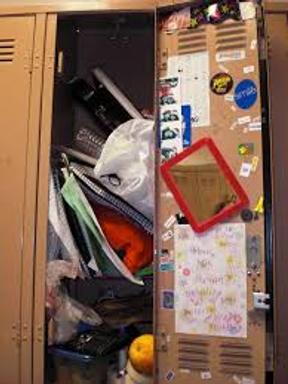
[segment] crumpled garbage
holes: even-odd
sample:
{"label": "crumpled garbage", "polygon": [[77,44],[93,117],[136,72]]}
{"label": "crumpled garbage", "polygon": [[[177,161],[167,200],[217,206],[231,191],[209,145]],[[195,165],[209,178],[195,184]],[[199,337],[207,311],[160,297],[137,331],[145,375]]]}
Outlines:
{"label": "crumpled garbage", "polygon": [[154,125],[153,121],[142,119],[133,119],[121,125],[111,133],[106,142],[99,160],[97,162],[94,172],[98,180],[114,193],[120,196],[150,219],[153,220],[154,200],[154,135],[153,131]]}

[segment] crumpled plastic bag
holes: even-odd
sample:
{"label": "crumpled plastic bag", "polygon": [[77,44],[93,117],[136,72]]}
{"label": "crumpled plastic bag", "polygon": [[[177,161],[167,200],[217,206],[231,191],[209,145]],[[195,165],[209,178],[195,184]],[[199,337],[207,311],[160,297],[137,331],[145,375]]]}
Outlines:
{"label": "crumpled plastic bag", "polygon": [[58,291],[61,281],[65,276],[72,279],[76,279],[79,274],[79,265],[69,262],[62,260],[56,260],[48,262],[46,270],[46,307],[51,310],[55,304],[55,299],[57,296]]}
{"label": "crumpled plastic bag", "polygon": [[149,120],[141,119],[133,119],[121,125],[111,133],[106,142],[99,160],[97,162],[94,172],[97,179],[111,191],[120,196],[134,207],[143,213],[146,217],[153,220],[154,198],[154,136],[153,132],[154,122]]}
{"label": "crumpled plastic bag", "polygon": [[56,344],[61,344],[66,342],[72,339],[76,335],[78,326],[80,322],[86,323],[91,326],[96,326],[102,324],[102,320],[96,312],[92,309],[85,306],[70,298],[69,296],[62,292],[58,292],[55,302],[54,312],[52,315],[52,325],[50,324],[48,343],[49,345]]}
{"label": "crumpled plastic bag", "polygon": [[82,257],[76,245],[67,219],[60,188],[59,175],[55,170],[50,175],[49,202],[49,218],[48,227],[47,260],[46,285],[46,306],[50,311],[53,306],[61,281],[65,277],[73,279],[85,276],[84,264],[82,261]]}

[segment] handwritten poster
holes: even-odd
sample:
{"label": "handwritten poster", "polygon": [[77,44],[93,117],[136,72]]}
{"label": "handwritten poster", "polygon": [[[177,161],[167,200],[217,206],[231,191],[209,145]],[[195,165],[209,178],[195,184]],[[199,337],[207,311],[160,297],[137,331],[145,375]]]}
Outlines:
{"label": "handwritten poster", "polygon": [[247,337],[247,290],[246,257],[245,224],[241,223],[221,224],[203,234],[196,234],[189,225],[176,225],[174,237],[175,245],[175,299],[176,333],[182,333],[214,336],[237,337],[242,338]]}

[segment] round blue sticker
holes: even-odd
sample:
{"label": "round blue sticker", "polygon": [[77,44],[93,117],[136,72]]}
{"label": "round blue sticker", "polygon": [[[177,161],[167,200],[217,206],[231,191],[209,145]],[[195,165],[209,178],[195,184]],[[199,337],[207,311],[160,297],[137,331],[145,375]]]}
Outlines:
{"label": "round blue sticker", "polygon": [[257,89],[256,85],[252,80],[246,79],[244,80],[243,80],[237,85],[235,90],[234,99],[238,107],[242,109],[248,109],[254,105],[257,99]]}

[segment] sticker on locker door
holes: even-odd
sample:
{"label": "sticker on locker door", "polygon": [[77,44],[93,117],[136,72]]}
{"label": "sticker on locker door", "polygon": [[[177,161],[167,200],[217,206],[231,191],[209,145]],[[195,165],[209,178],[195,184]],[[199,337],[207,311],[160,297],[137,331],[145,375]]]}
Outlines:
{"label": "sticker on locker door", "polygon": [[197,127],[210,126],[210,79],[209,56],[208,50],[203,52],[200,52],[168,57],[168,70],[167,68],[168,75],[178,73],[180,74],[181,90],[181,97],[182,105],[190,105],[192,112],[192,126]]}
{"label": "sticker on locker door", "polygon": [[216,61],[218,62],[235,61],[242,60],[246,58],[246,55],[245,50],[233,50],[229,51],[223,51],[216,53]]}

